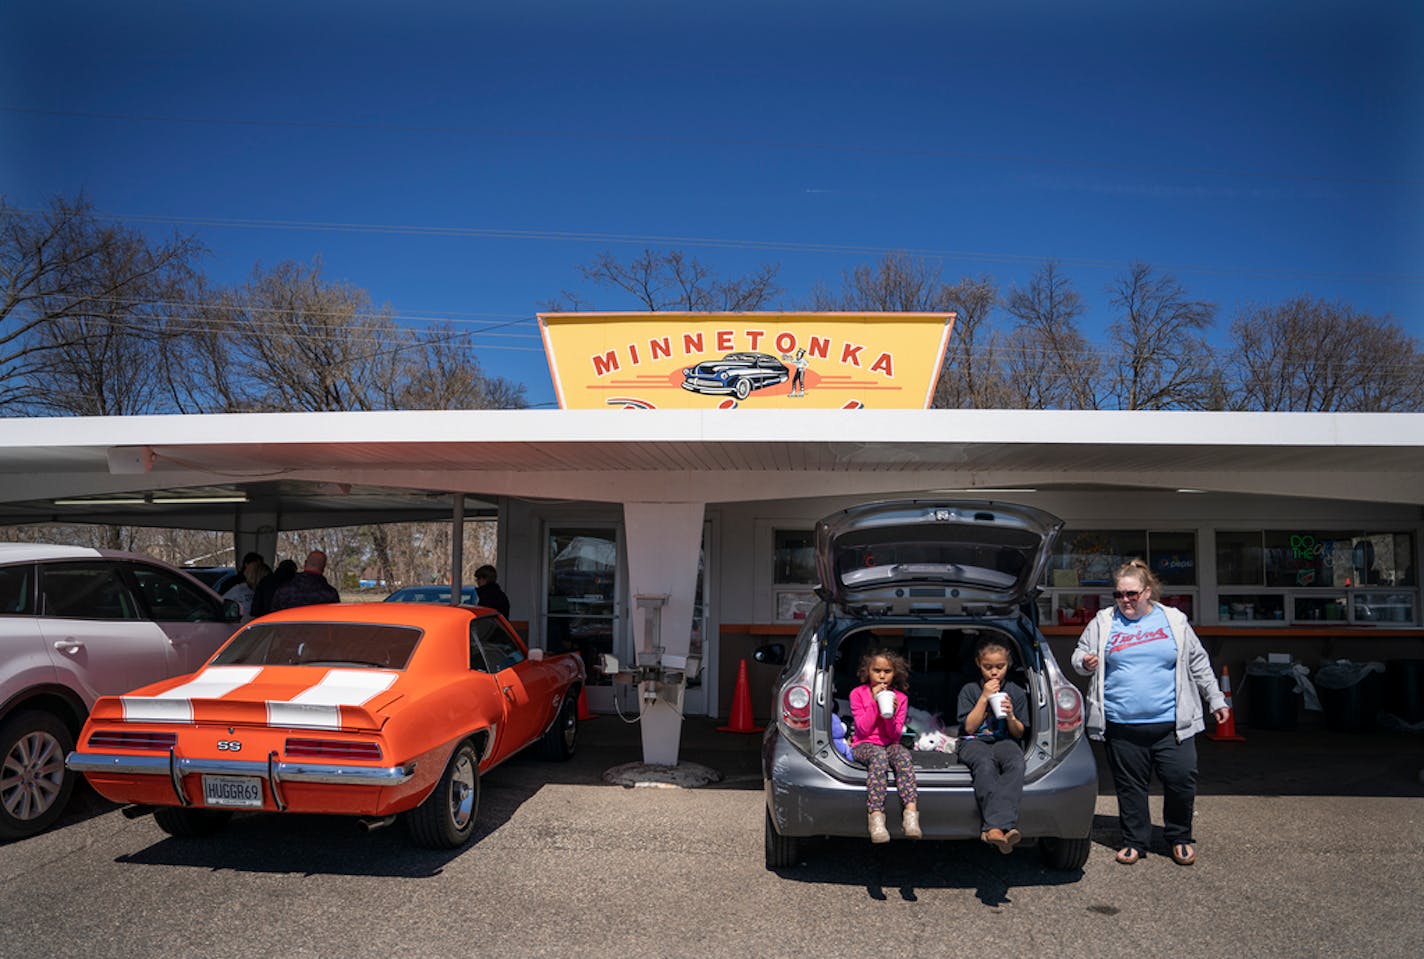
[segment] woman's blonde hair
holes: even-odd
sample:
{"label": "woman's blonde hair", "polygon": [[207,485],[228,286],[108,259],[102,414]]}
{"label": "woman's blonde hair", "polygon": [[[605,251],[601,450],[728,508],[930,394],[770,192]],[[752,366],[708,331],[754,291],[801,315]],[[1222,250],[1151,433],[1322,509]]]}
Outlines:
{"label": "woman's blonde hair", "polygon": [[1133,558],[1117,568],[1114,573],[1114,585],[1125,576],[1134,576],[1140,579],[1145,587],[1151,592],[1151,597],[1156,600],[1160,600],[1162,596],[1162,585],[1160,581],[1147,564],[1141,558]]}

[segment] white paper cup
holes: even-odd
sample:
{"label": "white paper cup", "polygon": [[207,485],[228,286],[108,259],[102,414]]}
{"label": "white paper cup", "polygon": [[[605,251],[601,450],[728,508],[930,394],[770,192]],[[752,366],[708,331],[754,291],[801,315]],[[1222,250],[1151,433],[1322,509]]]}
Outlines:
{"label": "white paper cup", "polygon": [[891,718],[895,715],[896,707],[896,698],[895,693],[891,690],[885,690],[875,695],[880,714],[884,718]]}
{"label": "white paper cup", "polygon": [[1006,706],[1008,699],[1008,694],[1001,692],[989,695],[988,701],[993,714],[996,718],[1004,718],[1006,715]]}

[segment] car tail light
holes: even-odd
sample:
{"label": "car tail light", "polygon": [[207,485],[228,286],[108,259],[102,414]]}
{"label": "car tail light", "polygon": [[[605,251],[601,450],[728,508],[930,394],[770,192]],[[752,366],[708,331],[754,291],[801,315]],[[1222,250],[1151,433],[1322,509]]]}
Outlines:
{"label": "car tail light", "polygon": [[812,751],[812,712],[815,702],[816,657],[803,653],[803,658],[796,670],[787,675],[777,691],[775,700],[779,731],[787,741],[809,755]]}
{"label": "car tail light", "polygon": [[124,730],[112,730],[100,729],[92,732],[89,737],[88,744],[90,748],[118,748],[165,751],[176,745],[177,735],[171,732],[151,732]]}
{"label": "car tail light", "polygon": [[1061,677],[1055,677],[1053,688],[1053,701],[1055,722],[1054,755],[1059,758],[1063,757],[1082,735],[1084,719],[1083,708],[1083,698],[1078,689]]}
{"label": "car tail light", "polygon": [[784,725],[796,730],[807,730],[810,726],[811,691],[808,687],[799,683],[786,686],[783,690],[781,698],[781,720]]}
{"label": "car tail light", "polygon": [[379,743],[355,741],[288,738],[285,744],[285,752],[288,757],[374,761],[382,759],[382,751]]}

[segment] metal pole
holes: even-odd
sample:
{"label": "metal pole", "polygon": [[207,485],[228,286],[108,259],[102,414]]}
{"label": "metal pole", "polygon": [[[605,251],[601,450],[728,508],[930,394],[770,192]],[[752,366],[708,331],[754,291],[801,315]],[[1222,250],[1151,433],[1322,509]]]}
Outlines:
{"label": "metal pole", "polygon": [[452,524],[451,566],[450,580],[451,584],[451,605],[461,605],[463,601],[462,592],[464,505],[464,494],[457,492],[454,497]]}

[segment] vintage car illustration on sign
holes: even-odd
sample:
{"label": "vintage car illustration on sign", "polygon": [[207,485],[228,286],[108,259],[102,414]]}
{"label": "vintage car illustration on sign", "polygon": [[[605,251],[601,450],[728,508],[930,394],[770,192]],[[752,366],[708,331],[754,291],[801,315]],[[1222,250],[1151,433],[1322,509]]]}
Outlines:
{"label": "vintage car illustration on sign", "polygon": [[470,840],[477,815],[480,775],[534,743],[548,759],[568,759],[577,744],[577,698],[586,674],[579,656],[528,651],[504,618],[480,607],[381,603],[298,607],[260,618],[239,631],[200,671],[98,700],[67,763],[109,800],[151,808],[161,828],[175,836],[199,836],[220,829],[236,810],[338,814],[362,817],[367,825],[386,825],[402,814],[415,844],[435,848],[455,848]]}
{"label": "vintage car illustration on sign", "polygon": [[683,389],[698,393],[714,395],[731,394],[744,401],[752,391],[786,382],[790,375],[788,369],[778,358],[767,354],[752,352],[727,353],[722,359],[705,361],[684,370]]}

